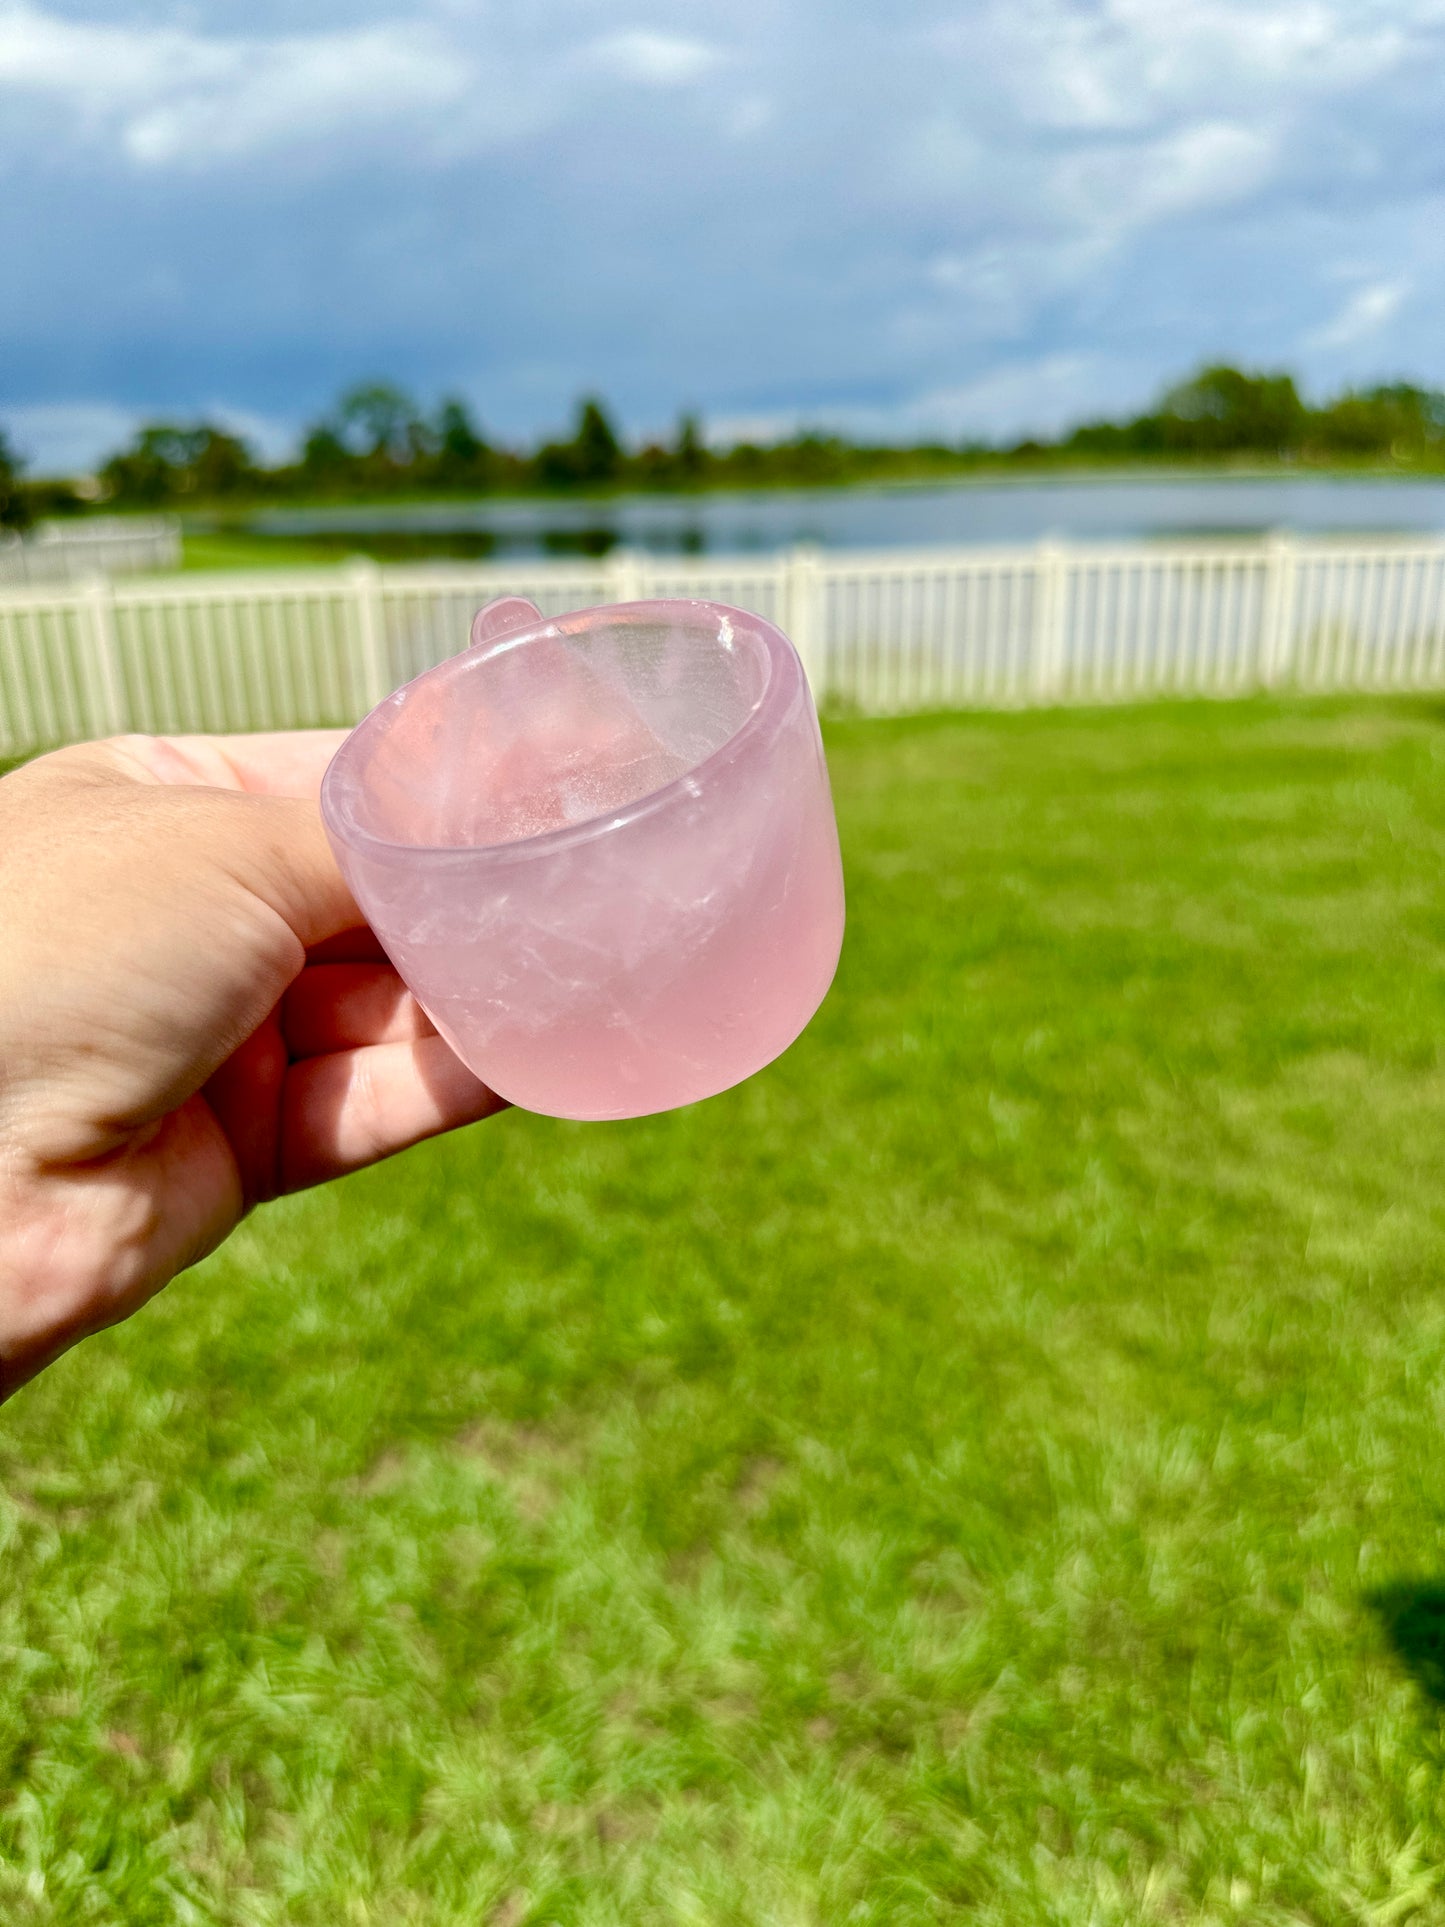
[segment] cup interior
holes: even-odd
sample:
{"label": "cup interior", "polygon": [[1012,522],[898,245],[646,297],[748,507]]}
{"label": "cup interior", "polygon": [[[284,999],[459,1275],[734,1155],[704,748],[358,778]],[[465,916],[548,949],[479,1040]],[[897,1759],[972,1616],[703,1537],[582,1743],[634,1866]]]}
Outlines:
{"label": "cup interior", "polygon": [[355,831],[385,843],[436,848],[500,846],[595,820],[604,821],[693,771],[731,740],[762,703],[770,679],[771,655],[762,631],[737,612],[704,603],[671,602],[605,608],[559,618],[482,644],[428,672],[396,694],[361,725],[338,759],[347,817]]}

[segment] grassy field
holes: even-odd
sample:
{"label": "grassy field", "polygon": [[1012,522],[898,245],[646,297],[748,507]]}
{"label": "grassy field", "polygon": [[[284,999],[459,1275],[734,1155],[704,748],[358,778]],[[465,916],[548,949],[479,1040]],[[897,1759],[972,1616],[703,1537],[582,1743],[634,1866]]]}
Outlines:
{"label": "grassy field", "polygon": [[[227,526],[209,530],[186,530],[182,537],[182,569],[189,572],[244,571],[259,569],[334,568],[363,557],[385,564],[420,562],[492,561],[492,541],[482,532],[440,533],[432,531],[341,531],[308,537],[254,532],[243,526]],[[565,552],[549,559],[577,561],[578,553]]]}
{"label": "grassy field", "polygon": [[285,569],[334,569],[362,557],[385,563],[417,560],[444,563],[448,562],[446,538],[435,536],[392,536],[356,531],[313,537],[254,533],[243,526],[228,526],[210,530],[185,530],[182,540],[182,569],[189,572],[219,572]]}
{"label": "grassy field", "polygon": [[[189,571],[222,571],[279,568],[332,567],[345,558],[332,544],[287,538],[271,538],[253,535],[242,529],[225,529],[214,531],[184,533],[182,544],[182,568]],[[366,552],[365,538],[355,537],[347,546],[356,555]]]}
{"label": "grassy field", "polygon": [[850,875],[851,932],[835,994],[803,1042],[751,1085],[689,1112],[624,1126],[573,1126],[515,1114],[346,1184],[267,1211],[127,1329],[88,1343],[0,1415],[0,1921],[38,1923],[706,1924],[1391,1923],[1445,1921],[1445,710],[1432,704],[1280,704],[839,724],[829,739]]}

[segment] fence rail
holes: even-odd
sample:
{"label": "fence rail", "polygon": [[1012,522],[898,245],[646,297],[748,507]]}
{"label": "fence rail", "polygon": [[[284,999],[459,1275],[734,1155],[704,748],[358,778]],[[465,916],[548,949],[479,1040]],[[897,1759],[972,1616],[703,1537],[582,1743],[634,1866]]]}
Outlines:
{"label": "fence rail", "polygon": [[619,553],[596,563],[372,566],[120,583],[0,591],[0,756],[112,731],[243,730],[350,721],[400,683],[463,646],[472,611],[502,591],[529,595],[547,614],[602,602],[677,595],[717,599],[776,618],[798,645],[820,700],[876,714],[933,707],[1124,701],[1165,694],[1235,695],[1262,688],[1417,690],[1445,688],[1445,541],[1308,542],[1279,539],[1259,544],[828,552],[802,548],[771,556],[683,560]]}
{"label": "fence rail", "polygon": [[77,522],[43,522],[25,537],[0,534],[0,591],[6,587],[82,582],[97,573],[119,574],[178,569],[181,563],[181,525],[176,518],[91,517]]}

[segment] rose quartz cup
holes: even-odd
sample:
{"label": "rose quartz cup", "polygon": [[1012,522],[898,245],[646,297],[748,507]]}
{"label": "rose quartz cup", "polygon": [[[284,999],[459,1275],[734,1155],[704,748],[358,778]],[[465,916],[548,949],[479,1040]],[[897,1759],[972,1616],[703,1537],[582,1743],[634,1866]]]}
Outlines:
{"label": "rose quartz cup", "polygon": [[796,1039],[822,1000],[836,968],[845,916],[838,842],[816,714],[802,666],[787,638],[762,618],[703,601],[654,601],[589,610],[546,621],[532,605],[510,598],[478,615],[470,648],[399,690],[364,719],[338,751],[322,783],[322,811],[342,871],[379,940],[443,1037],[485,1084],[523,1108],[579,1120],[639,1116],[706,1098],[757,1072]]}

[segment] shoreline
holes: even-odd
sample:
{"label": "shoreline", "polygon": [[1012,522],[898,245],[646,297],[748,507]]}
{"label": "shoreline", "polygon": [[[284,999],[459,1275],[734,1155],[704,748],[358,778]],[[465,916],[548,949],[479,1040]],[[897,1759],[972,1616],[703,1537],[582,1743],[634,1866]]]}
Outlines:
{"label": "shoreline", "polygon": [[473,507],[610,507],[622,504],[667,504],[767,500],[782,496],[832,498],[841,495],[889,495],[922,491],[1081,486],[1106,488],[1131,485],[1178,486],[1214,481],[1236,483],[1363,484],[1404,487],[1445,485],[1445,470],[1371,466],[1303,469],[1295,465],[1078,467],[1051,464],[1033,468],[1014,466],[831,482],[727,484],[686,489],[617,488],[604,491],[566,490],[432,492],[257,499],[245,504],[207,504],[193,509],[170,506],[185,524],[193,517],[227,521],[267,514],[344,513],[355,510],[385,512]]}
{"label": "shoreline", "polygon": [[99,501],[61,520],[83,520],[98,515],[141,519],[161,513],[178,516],[186,533],[219,533],[225,525],[251,524],[260,516],[430,511],[463,508],[605,508],[623,504],[665,504],[768,500],[781,496],[833,498],[842,495],[889,495],[922,491],[1072,487],[1183,486],[1202,483],[1297,483],[1304,486],[1368,485],[1407,488],[1445,485],[1445,467],[1407,467],[1377,464],[1308,466],[1293,463],[1077,464],[1067,461],[1018,463],[1002,461],[955,470],[920,470],[916,473],[801,483],[791,481],[711,484],[690,488],[651,488],[632,485],[603,490],[537,489],[361,492],[338,495],[270,495],[121,506]]}

